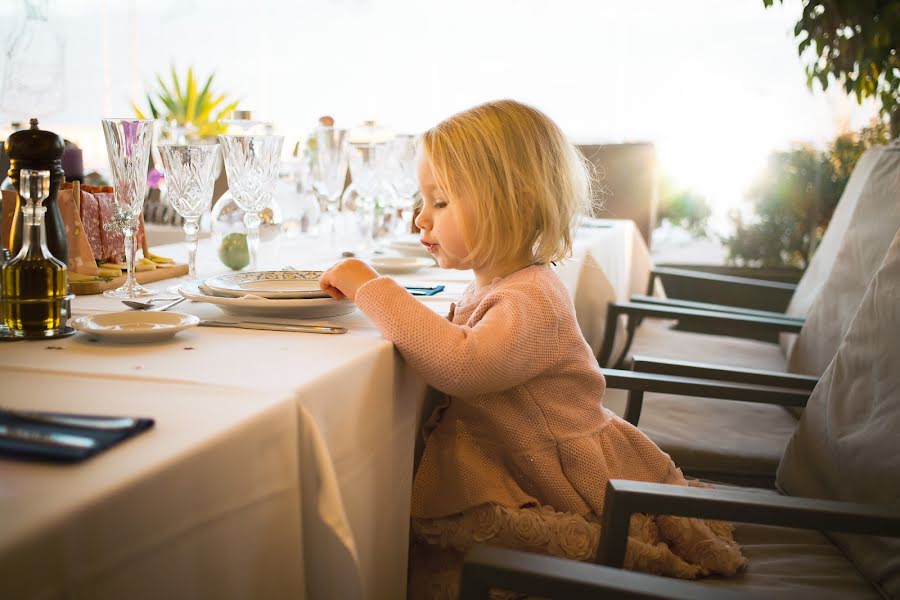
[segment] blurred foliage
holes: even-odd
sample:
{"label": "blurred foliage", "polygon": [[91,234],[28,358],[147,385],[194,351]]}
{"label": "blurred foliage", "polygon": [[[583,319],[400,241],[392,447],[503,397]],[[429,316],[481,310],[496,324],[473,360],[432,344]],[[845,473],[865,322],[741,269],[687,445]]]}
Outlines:
{"label": "blurred foliage", "polygon": [[848,132],[837,137],[823,153],[809,146],[801,146],[786,152],[779,152],[771,154],[766,170],[757,178],[746,196],[752,204],[753,214],[747,218],[738,213],[732,215],[736,233],[722,240],[728,251],[728,264],[758,267],[791,267],[804,268],[808,265],[811,250],[821,239],[854,167],[862,154],[873,145],[884,144],[889,140],[888,126],[884,123],[877,123],[859,132]]}
{"label": "blurred foliage", "polygon": [[[858,102],[870,97],[877,100],[883,118],[890,117],[893,137],[900,136],[900,20],[900,0],[803,0],[802,13],[793,31],[798,41],[798,54],[808,56],[806,68],[807,83],[810,88],[817,82],[826,90],[831,80],[841,84],[847,93],[855,95]],[[776,0],[763,0],[764,7],[771,7]]]}
{"label": "blurred foliage", "polygon": [[708,224],[711,211],[709,204],[704,196],[690,189],[676,187],[668,177],[662,176],[660,182],[660,190],[659,203],[657,207],[657,218],[659,222],[666,221],[689,232],[694,237],[699,238],[708,237]]}
{"label": "blurred foliage", "polygon": [[187,127],[189,137],[206,138],[213,138],[225,132],[226,126],[220,121],[228,116],[238,106],[238,101],[228,101],[226,94],[214,92],[212,86],[214,73],[208,76],[202,88],[198,88],[198,81],[194,76],[193,68],[189,67],[185,76],[183,87],[174,65],[170,67],[170,84],[166,83],[160,73],[155,76],[159,87],[155,92],[145,95],[149,111],[145,113],[132,101],[132,106],[138,118],[147,118],[160,119],[170,122],[174,121],[180,127]]}

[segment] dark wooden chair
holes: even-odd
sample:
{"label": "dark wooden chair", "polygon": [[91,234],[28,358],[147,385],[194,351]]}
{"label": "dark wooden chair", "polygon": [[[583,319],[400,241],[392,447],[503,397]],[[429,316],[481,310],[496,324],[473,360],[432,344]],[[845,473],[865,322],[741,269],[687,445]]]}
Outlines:
{"label": "dark wooden chair", "polygon": [[[900,225],[900,145],[871,149],[857,165],[820,248],[793,294],[787,314],[750,308],[730,308],[692,301],[635,297],[632,302],[610,305],[606,330],[611,333],[620,316],[628,315],[627,332],[632,346],[612,361],[613,336],[607,338],[600,353],[601,364],[612,363],[645,372],[687,377],[713,377],[775,386],[811,389],[831,360],[867,287]],[[758,403],[738,402],[724,403],[707,398],[689,398],[657,389],[646,389],[641,412],[633,408],[627,416],[683,468],[697,477],[718,478],[760,486],[771,486],[783,449],[797,424],[798,410]],[[708,326],[720,336],[670,330],[672,322]],[[781,335],[782,344],[759,341],[764,336]]]}
{"label": "dark wooden chair", "polygon": [[[777,490],[727,487],[701,488],[619,480],[607,481],[597,562],[607,567],[623,566],[630,518],[635,512],[736,521],[735,537],[750,561],[747,570],[734,578],[708,578],[695,583],[697,598],[711,590],[748,592],[769,598],[900,598],[900,443],[896,433],[900,428],[900,329],[900,235],[898,231],[866,292],[838,350],[811,393],[805,389],[767,386],[765,380],[750,384],[641,373],[610,372],[608,378],[637,390],[660,385],[672,386],[677,393],[698,393],[736,400],[806,406],[778,466]],[[495,555],[495,549],[482,549],[467,558],[462,577],[476,591],[494,587],[553,597],[555,582],[546,579],[556,564],[544,557],[522,558]],[[570,588],[584,594],[602,578],[600,572],[566,570],[562,598]],[[643,597],[658,597],[662,583],[631,581],[642,586]]]}
{"label": "dark wooden chair", "polygon": [[533,596],[571,600],[595,600],[599,598],[687,600],[746,600],[762,598],[756,595],[706,588],[690,583],[608,567],[524,552],[485,546],[476,546],[466,555],[460,583],[460,600],[489,600],[492,588],[525,593]]}

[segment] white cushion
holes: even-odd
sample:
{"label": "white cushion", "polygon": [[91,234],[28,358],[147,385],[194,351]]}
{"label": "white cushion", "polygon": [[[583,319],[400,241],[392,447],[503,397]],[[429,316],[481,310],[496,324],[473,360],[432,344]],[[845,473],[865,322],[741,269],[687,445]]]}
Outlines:
{"label": "white cushion", "polygon": [[788,314],[806,316],[806,323],[799,335],[783,335],[782,341],[790,372],[820,376],[830,362],[840,343],[869,283],[900,225],[900,145],[872,148],[863,155],[854,170],[821,243],[802,278],[787,310]]}
{"label": "white cushion", "polygon": [[[790,495],[898,506],[900,500],[900,337],[900,232],[895,230],[895,236],[880,267],[869,286],[842,342],[815,389],[778,468],[777,483],[780,489]],[[867,578],[878,585],[891,597],[900,597],[900,539],[876,538],[861,536],[833,535],[833,539],[843,548]]]}

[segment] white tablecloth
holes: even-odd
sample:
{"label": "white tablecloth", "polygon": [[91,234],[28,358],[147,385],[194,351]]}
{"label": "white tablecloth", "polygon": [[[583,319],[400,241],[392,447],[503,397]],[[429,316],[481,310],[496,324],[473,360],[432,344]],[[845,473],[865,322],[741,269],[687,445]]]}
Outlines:
{"label": "white tablecloth", "polygon": [[[91,342],[81,334],[62,340],[0,343],[2,404],[14,407],[154,417],[156,427],[82,464],[65,466],[0,460],[0,580],[11,597],[157,598],[162,597],[271,598],[404,598],[413,449],[426,386],[361,313],[326,319],[350,327],[349,334],[334,336],[202,327],[182,332],[168,342],[131,346]],[[606,302],[643,290],[649,265],[647,252],[630,221],[608,221],[609,227],[585,228],[578,234],[575,259],[559,266],[559,273],[572,293],[581,326],[593,348],[600,347]],[[340,253],[307,242],[264,248],[270,267],[324,268]],[[431,269],[398,280],[445,283],[446,292],[422,301],[443,314],[471,280],[471,273]],[[76,297],[76,315],[120,310],[119,302],[99,296]],[[222,272],[210,242],[200,244],[200,275]],[[222,315],[213,305],[186,303],[178,309],[204,316]],[[158,248],[160,254],[183,256],[181,247]],[[150,286],[164,289],[174,282],[161,282]]]}

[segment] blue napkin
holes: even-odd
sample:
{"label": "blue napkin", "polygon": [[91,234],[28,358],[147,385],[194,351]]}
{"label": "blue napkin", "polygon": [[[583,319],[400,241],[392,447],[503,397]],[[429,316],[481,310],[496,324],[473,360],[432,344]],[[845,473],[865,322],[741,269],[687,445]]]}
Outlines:
{"label": "blue napkin", "polygon": [[442,285],[434,285],[436,286],[429,287],[405,286],[405,289],[409,291],[413,296],[432,296],[444,290],[446,286]]}
{"label": "blue napkin", "polygon": [[[152,418],[135,418],[132,426],[122,429],[104,430],[72,425],[64,425],[25,418],[0,410],[0,457],[5,457],[60,462],[77,462],[95,455],[125,440],[150,428],[155,424]],[[47,417],[73,417],[89,421],[97,416],[60,413],[34,413]]]}

